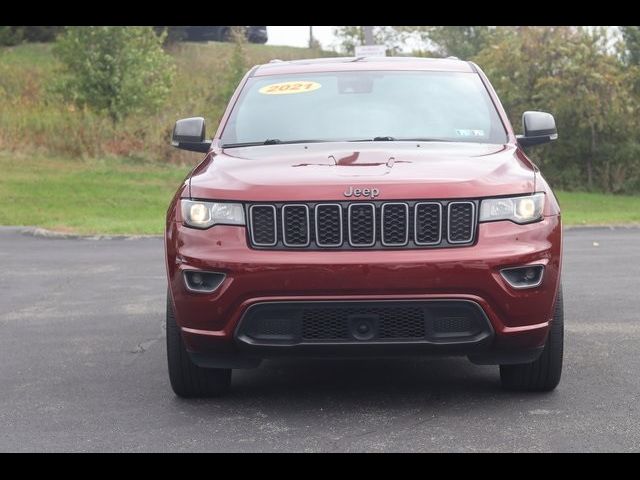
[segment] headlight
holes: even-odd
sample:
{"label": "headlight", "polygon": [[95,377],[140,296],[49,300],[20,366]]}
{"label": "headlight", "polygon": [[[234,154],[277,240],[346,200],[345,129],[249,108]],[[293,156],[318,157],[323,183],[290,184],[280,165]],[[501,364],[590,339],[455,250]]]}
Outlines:
{"label": "headlight", "polygon": [[481,202],[479,222],[483,222],[501,220],[509,220],[519,224],[531,223],[542,219],[545,195],[544,193],[537,193],[532,195],[506,198],[486,199]]}
{"label": "headlight", "polygon": [[185,224],[192,227],[205,229],[217,224],[234,225],[245,225],[244,210],[241,204],[197,201],[181,199],[181,209]]}

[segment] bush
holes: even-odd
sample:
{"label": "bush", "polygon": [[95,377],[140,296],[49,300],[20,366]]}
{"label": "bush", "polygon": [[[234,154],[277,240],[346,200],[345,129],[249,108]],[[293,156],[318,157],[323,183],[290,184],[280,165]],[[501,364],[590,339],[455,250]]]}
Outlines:
{"label": "bush", "polygon": [[16,45],[22,42],[24,38],[24,32],[23,27],[7,26],[0,26],[0,45],[5,46],[11,46]]}
{"label": "bush", "polygon": [[233,27],[231,30],[231,39],[233,42],[233,50],[221,76],[221,83],[219,88],[212,92],[209,98],[214,102],[221,104],[226,104],[234,93],[239,83],[244,76],[248,68],[246,60],[246,40],[244,30],[240,27]]}
{"label": "bush", "polygon": [[64,28],[59,26],[0,26],[0,45],[11,46],[16,45],[24,41],[31,42],[50,42],[56,39],[56,35]]}
{"label": "bush", "polygon": [[62,69],[53,89],[81,108],[87,107],[95,111],[107,113],[114,124],[134,112],[139,113],[157,111],[164,103],[170,92],[175,71],[172,59],[162,48],[165,34],[157,35],[151,27],[100,26],[96,27],[69,27],[59,38],[54,48],[54,55],[61,61]]}
{"label": "bush", "polygon": [[165,45],[170,45],[184,40],[187,36],[186,32],[186,28],[181,26],[154,26],[154,31],[159,35],[163,35],[166,31],[166,36],[164,42]]}
{"label": "bush", "polygon": [[495,38],[472,59],[482,67],[494,86],[515,128],[519,129],[521,113],[526,110],[543,110],[555,114],[560,140],[548,148],[533,148],[526,153],[539,164],[555,188],[596,190],[617,193],[637,191],[640,174],[638,156],[640,149],[639,122],[640,98],[634,91],[634,85],[638,82],[640,71],[621,62],[619,53],[611,50],[610,33],[605,29],[570,27],[522,27],[501,32],[503,38]]}

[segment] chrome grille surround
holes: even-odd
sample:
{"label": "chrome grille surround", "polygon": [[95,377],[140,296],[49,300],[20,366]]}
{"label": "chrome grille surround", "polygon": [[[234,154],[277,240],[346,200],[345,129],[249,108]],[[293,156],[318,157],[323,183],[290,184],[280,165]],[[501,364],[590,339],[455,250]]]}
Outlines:
{"label": "chrome grille surround", "polygon": [[[245,204],[248,222],[248,242],[250,247],[257,249],[290,250],[362,250],[419,249],[465,247],[475,244],[478,224],[477,217],[479,200],[390,200],[356,201],[260,202]],[[287,219],[293,220],[294,225],[288,224]]]}
{"label": "chrome grille surround", "polygon": [[[270,204],[255,204],[250,206],[248,218],[249,218],[249,229],[251,236],[251,241],[253,245],[261,247],[271,247],[276,246],[278,242],[277,225],[277,211],[275,206]],[[273,242],[262,242],[256,239],[256,237],[264,238],[263,233],[256,230],[259,228],[264,228],[265,230],[264,235],[266,235],[266,227],[258,226],[254,219],[254,212],[259,209],[271,209],[273,212]]]}
{"label": "chrome grille surround", "polygon": [[[339,247],[344,243],[343,226],[343,220],[342,205],[338,203],[320,203],[314,206],[315,241],[317,246],[322,247]],[[325,242],[320,240],[321,236],[320,232],[318,228],[320,223],[318,220],[321,208],[322,210],[331,209],[338,212],[338,218],[336,224],[339,235],[339,241],[335,242]],[[329,223],[327,220],[324,225]],[[332,231],[335,228],[331,228]]]}
{"label": "chrome grille surround", "polygon": [[[383,245],[389,247],[398,247],[407,245],[409,241],[409,233],[410,227],[409,216],[409,205],[403,202],[386,202],[381,205],[380,240]],[[405,218],[403,224],[405,233],[403,242],[389,242],[385,240],[385,238],[387,231],[397,227],[399,223],[393,225],[388,225],[385,221],[385,210],[390,207],[399,206],[403,207]]]}
{"label": "chrome grille surround", "polygon": [[[348,220],[347,225],[348,235],[347,235],[349,244],[353,247],[371,247],[375,245],[376,241],[376,214],[375,216],[376,209],[374,204],[370,203],[363,203],[357,202],[349,204],[348,209]],[[361,209],[364,207],[371,210],[371,234],[372,242],[354,242],[352,237],[353,237],[354,223],[356,220],[352,218],[352,209]],[[367,222],[366,218],[357,219],[358,223]],[[362,228],[358,225],[358,231]],[[363,228],[366,228],[366,223]]]}
{"label": "chrome grille surround", "polygon": [[[414,242],[418,245],[423,246],[436,245],[440,244],[442,240],[443,220],[442,210],[443,210],[442,204],[438,202],[417,202],[414,206]],[[437,240],[429,242],[420,241],[419,238],[420,234],[419,233],[418,223],[419,213],[420,207],[425,206],[430,206],[433,205],[437,206],[439,222],[438,220],[438,233]]]}
{"label": "chrome grille surround", "polygon": [[[475,215],[475,203],[470,201],[451,201],[447,207],[447,241],[453,244],[468,243],[473,240],[475,233],[476,216]],[[464,206],[468,205],[470,209],[468,212],[458,213],[454,213],[455,216],[464,215],[470,217],[470,222],[465,219],[461,221],[456,219],[452,220],[452,211],[457,210],[460,206]],[[452,230],[457,227],[458,222],[463,226],[459,228],[468,229],[470,233],[466,236],[461,238],[457,231],[452,234]],[[456,227],[452,226],[453,222],[456,222]]]}
{"label": "chrome grille surround", "polygon": [[[287,204],[282,207],[281,211],[282,229],[282,241],[285,246],[299,248],[309,246],[311,237],[310,230],[310,220],[309,207],[305,204]],[[296,240],[292,241],[291,240],[290,236],[301,237],[299,226],[295,224],[293,220],[287,217],[287,211],[291,209],[303,209],[306,226],[304,234],[305,241],[301,242]],[[289,232],[292,228],[295,232]]]}

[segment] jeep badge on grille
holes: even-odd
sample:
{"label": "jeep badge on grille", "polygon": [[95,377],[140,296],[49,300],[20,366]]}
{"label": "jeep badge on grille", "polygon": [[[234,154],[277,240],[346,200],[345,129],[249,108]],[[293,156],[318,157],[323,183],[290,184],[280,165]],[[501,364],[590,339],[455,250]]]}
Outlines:
{"label": "jeep badge on grille", "polygon": [[348,190],[343,193],[345,197],[352,197],[350,196],[359,197],[368,197],[372,199],[376,198],[380,194],[379,189],[374,187],[368,188],[354,188],[353,186],[349,186]]}

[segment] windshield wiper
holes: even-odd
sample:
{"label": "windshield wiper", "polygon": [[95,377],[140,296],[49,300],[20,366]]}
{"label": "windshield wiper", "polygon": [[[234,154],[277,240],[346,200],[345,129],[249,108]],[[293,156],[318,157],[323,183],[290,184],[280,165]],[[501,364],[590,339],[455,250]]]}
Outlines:
{"label": "windshield wiper", "polygon": [[405,141],[432,142],[451,142],[454,140],[450,140],[435,138],[399,138],[398,141]]}
{"label": "windshield wiper", "polygon": [[363,139],[347,140],[350,142],[362,142],[381,141],[394,141],[397,139],[396,138],[389,136],[378,136],[371,138]]}
{"label": "windshield wiper", "polygon": [[369,142],[376,141],[374,142],[381,141],[410,141],[431,142],[447,142],[451,140],[446,140],[434,138],[397,138],[390,136],[376,136],[378,137],[364,139],[348,140],[351,142]]}
{"label": "windshield wiper", "polygon": [[446,140],[434,138],[397,138],[390,136],[376,136],[376,137],[364,139],[342,140],[322,140],[316,139],[294,140],[267,139],[262,141],[234,143],[221,144],[222,148],[228,148],[243,147],[267,145],[278,145],[292,144],[315,143],[338,142],[346,141],[347,142],[368,142],[391,141],[408,141],[431,142],[449,142],[452,140]]}
{"label": "windshield wiper", "polygon": [[289,140],[285,141],[277,139],[268,139],[263,141],[249,142],[233,143],[223,144],[221,148],[247,147],[248,146],[271,145],[276,145],[308,143],[319,143],[328,141],[326,140]]}

